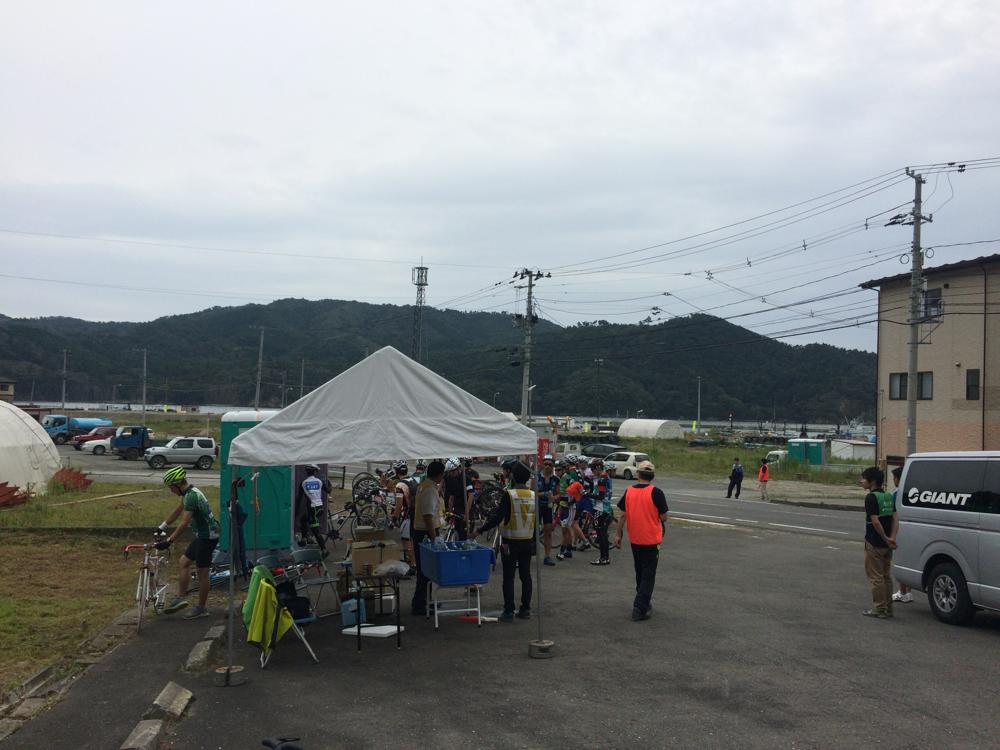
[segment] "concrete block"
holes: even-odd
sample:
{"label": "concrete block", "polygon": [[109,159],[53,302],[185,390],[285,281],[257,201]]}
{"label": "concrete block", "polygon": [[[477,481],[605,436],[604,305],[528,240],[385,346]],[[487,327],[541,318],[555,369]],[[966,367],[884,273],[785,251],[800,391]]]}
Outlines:
{"label": "concrete block", "polygon": [[144,718],[177,719],[181,716],[194,696],[191,691],[171,681],[164,688],[157,697],[149,710],[145,713]]}
{"label": "concrete block", "polygon": [[160,720],[143,720],[138,723],[124,743],[120,746],[120,750],[156,750],[160,736],[163,730],[163,722]]}
{"label": "concrete block", "polygon": [[2,719],[0,722],[0,741],[2,741],[19,729],[23,722],[18,720],[10,719]]}
{"label": "concrete block", "polygon": [[216,625],[209,629],[202,640],[219,640],[224,639],[227,627],[226,625]]}
{"label": "concrete block", "polygon": [[200,671],[208,668],[210,659],[212,654],[213,641],[199,641],[192,649],[183,668],[187,671]]}
{"label": "concrete block", "polygon": [[10,715],[12,719],[19,720],[25,720],[30,718],[46,706],[48,699],[33,697],[24,699],[13,711]]}

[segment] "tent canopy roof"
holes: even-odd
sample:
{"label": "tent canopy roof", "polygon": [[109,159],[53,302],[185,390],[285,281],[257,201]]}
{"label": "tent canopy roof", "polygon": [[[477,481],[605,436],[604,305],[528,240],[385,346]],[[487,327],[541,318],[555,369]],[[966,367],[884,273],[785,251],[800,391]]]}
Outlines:
{"label": "tent canopy roof", "polygon": [[337,463],[466,455],[534,454],[537,444],[537,434],[391,347],[386,346],[265,421],[235,438],[230,448],[229,464],[260,467],[314,463]]}
{"label": "tent canopy roof", "polygon": [[45,494],[47,483],[61,466],[61,460],[52,440],[36,420],[24,411],[4,401],[0,401],[0,481],[25,489],[29,488],[38,494]]}

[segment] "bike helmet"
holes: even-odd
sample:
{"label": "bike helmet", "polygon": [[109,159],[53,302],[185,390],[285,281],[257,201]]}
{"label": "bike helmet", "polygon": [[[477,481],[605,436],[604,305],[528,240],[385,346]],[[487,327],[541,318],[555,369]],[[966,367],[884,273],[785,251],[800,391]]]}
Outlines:
{"label": "bike helmet", "polygon": [[315,464],[309,464],[304,467],[307,472],[320,472],[320,467]]}
{"label": "bike helmet", "polygon": [[418,459],[415,466],[416,471],[420,472],[422,471],[426,471],[427,465],[425,461],[421,459]]}
{"label": "bike helmet", "polygon": [[445,471],[449,471],[456,470],[461,468],[461,464],[458,458],[448,458],[445,462]]}
{"label": "bike helmet", "polygon": [[473,459],[468,457],[461,459],[466,468],[472,467],[473,463]]}
{"label": "bike helmet", "polygon": [[565,461],[562,459],[555,459],[554,464],[555,468],[564,468],[565,466]]}
{"label": "bike helmet", "polygon": [[589,464],[591,467],[598,466],[603,466],[603,459],[594,457],[590,460]]}
{"label": "bike helmet", "polygon": [[186,481],[186,471],[183,467],[177,466],[166,471],[163,477],[163,483],[166,485],[180,484],[181,482]]}
{"label": "bike helmet", "polygon": [[514,459],[508,459],[503,461],[500,468],[508,472],[511,472],[516,464],[519,462]]}
{"label": "bike helmet", "polygon": [[392,464],[392,468],[397,474],[404,473],[402,474],[408,473],[408,467],[406,462],[402,460],[397,460]]}
{"label": "bike helmet", "polygon": [[543,462],[552,462],[554,459],[552,454],[546,453],[543,457]]}
{"label": "bike helmet", "polygon": [[569,464],[573,464],[577,463],[578,457],[574,454],[570,453],[565,455],[564,458],[565,463]]}

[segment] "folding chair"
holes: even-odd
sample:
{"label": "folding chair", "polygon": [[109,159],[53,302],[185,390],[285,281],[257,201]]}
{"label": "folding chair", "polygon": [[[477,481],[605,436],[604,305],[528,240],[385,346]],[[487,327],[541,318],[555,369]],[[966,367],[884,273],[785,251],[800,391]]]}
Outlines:
{"label": "folding chair", "polygon": [[[340,597],[336,587],[338,577],[331,575],[318,549],[303,549],[293,551],[292,556],[295,564],[303,574],[296,581],[296,585],[300,586],[305,589],[316,588],[318,592],[313,606],[314,612],[318,613],[320,602],[324,589],[328,587],[331,591],[335,601],[335,608],[331,611],[315,616],[322,618],[340,613]],[[313,576],[308,576],[304,574],[306,570],[312,570],[317,573]]]}
{"label": "folding chair", "polygon": [[316,617],[311,612],[306,616],[294,618],[289,609],[279,598],[274,578],[270,571],[266,567],[259,565],[254,568],[248,593],[243,609],[243,617],[248,633],[247,641],[261,649],[260,664],[262,669],[266,667],[278,642],[287,630],[292,630],[305,647],[314,663],[318,664],[319,660],[304,634],[302,626],[315,621]]}

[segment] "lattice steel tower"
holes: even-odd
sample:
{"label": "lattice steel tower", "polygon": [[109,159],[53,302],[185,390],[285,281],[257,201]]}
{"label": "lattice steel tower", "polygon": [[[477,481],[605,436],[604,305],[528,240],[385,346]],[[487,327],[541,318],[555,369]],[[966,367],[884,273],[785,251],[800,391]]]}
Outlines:
{"label": "lattice steel tower", "polygon": [[426,297],[426,288],[428,284],[428,267],[421,265],[412,269],[412,282],[417,288],[416,304],[414,308],[411,350],[411,357],[417,361],[421,361],[422,349],[422,315]]}

